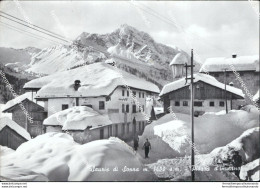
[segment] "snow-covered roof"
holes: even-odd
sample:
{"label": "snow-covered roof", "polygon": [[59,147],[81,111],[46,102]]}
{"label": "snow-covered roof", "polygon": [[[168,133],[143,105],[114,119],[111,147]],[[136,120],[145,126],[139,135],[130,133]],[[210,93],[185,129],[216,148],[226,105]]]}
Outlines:
{"label": "snow-covered roof", "polygon": [[43,124],[46,125],[58,125],[62,126],[62,130],[84,130],[88,127],[94,128],[100,126],[111,125],[112,123],[107,115],[102,115],[97,112],[91,108],[90,107],[82,106],[76,106],[62,111],[60,111],[50,116],[46,119],[44,120]]}
{"label": "snow-covered roof", "polygon": [[30,134],[22,127],[12,120],[10,118],[6,117],[1,117],[0,120],[0,131],[5,127],[7,126],[16,132],[27,140],[30,140],[31,138]]}
{"label": "snow-covered roof", "polygon": [[182,53],[178,53],[178,54],[174,56],[173,60],[171,61],[170,66],[176,64],[174,65],[179,64],[183,64],[188,63],[188,60],[186,56]]}
{"label": "snow-covered roof", "polygon": [[258,101],[260,97],[259,96],[259,89],[257,92],[253,97],[253,101]]}
{"label": "snow-covered roof", "polygon": [[225,70],[223,69],[227,69],[227,71],[233,71],[231,67],[229,66],[233,65],[235,70],[238,71],[259,71],[259,55],[256,55],[252,56],[239,56],[235,58],[229,58],[221,57],[213,58],[209,58],[205,61],[200,70],[200,72],[206,72],[204,71],[211,72],[220,72]]}
{"label": "snow-covered roof", "polygon": [[[202,81],[203,82],[219,88],[224,90],[225,86],[226,85],[218,81],[212,76],[206,74],[200,73],[196,74],[194,74],[194,82]],[[164,86],[159,96],[162,96],[168,93],[184,87],[188,85],[186,84],[185,86],[185,78],[182,78],[178,80],[168,84]],[[237,95],[243,98],[244,98],[244,95],[241,89],[240,89],[227,85],[226,87],[227,91]]]}
{"label": "snow-covered roof", "polygon": [[[72,96],[85,97],[106,96],[112,93],[118,86],[122,86],[126,85],[130,87],[148,91],[156,93],[159,93],[159,88],[154,84],[144,80],[112,66],[105,63],[97,63],[93,64],[66,71],[60,72],[47,76],[32,80],[24,85],[24,89],[37,88],[41,89],[37,93],[37,97],[41,98],[56,97],[65,97]],[[81,80],[81,87],[76,92],[73,86],[75,80]]]}
{"label": "snow-covered roof", "polygon": [[[32,94],[31,92],[27,92],[23,94],[19,96],[18,96],[15,98],[7,102],[4,106],[2,110],[3,111],[4,111],[22,102],[26,99],[31,100],[29,101],[33,101],[32,98]],[[33,93],[33,100],[35,96],[35,93]]]}

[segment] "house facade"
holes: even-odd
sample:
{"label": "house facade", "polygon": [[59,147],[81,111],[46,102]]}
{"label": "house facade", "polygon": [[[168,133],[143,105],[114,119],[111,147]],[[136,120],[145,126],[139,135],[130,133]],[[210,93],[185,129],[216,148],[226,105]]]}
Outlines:
{"label": "house facade", "polygon": [[6,104],[3,111],[5,113],[11,113],[12,115],[12,120],[29,132],[32,137],[35,137],[42,134],[43,132],[43,127],[42,125],[43,121],[47,116],[46,112],[45,112],[43,107],[28,99],[27,97],[28,93],[25,94],[17,97]]}
{"label": "house facade", "polygon": [[[48,112],[48,117],[60,111],[76,106],[85,106],[90,107],[94,110],[103,115],[108,115],[109,119],[111,120],[112,124],[104,128],[93,128],[100,138],[104,138],[112,136],[116,136],[126,140],[137,134],[141,134],[149,119],[150,115],[149,107],[147,105],[146,98],[157,98],[159,93],[159,88],[155,85],[125,72],[117,69],[110,65],[103,63],[97,63],[95,64],[86,66],[64,72],[51,75],[46,78],[43,77],[29,82],[24,88],[29,90],[33,88],[38,88],[36,99],[44,102],[44,109]],[[69,77],[66,81],[62,79],[68,75]],[[50,81],[54,79],[57,80],[57,84]],[[40,86],[43,82],[45,87]],[[89,74],[85,73],[90,70]],[[62,85],[62,88],[58,88]],[[58,83],[60,81],[63,83]]]}
{"label": "house facade", "polygon": [[[229,86],[228,85],[225,93],[224,85],[211,76],[204,74],[194,74],[195,81],[194,79],[194,113],[196,116],[204,114],[206,112],[218,112],[226,109],[226,97],[227,99],[227,106],[229,111],[232,107],[232,103],[238,99],[243,99],[244,94],[243,94],[242,90]],[[182,79],[175,81],[164,86],[160,94],[160,98],[164,103],[164,111],[168,113],[171,112],[190,114],[190,85],[185,83],[185,78]]]}
{"label": "house facade", "polygon": [[253,96],[258,90],[260,86],[259,75],[260,77],[259,70],[259,55],[253,56],[240,56],[234,55],[229,58],[211,58],[207,59],[203,65],[200,70],[201,73],[205,73],[205,72],[214,77],[220,82],[224,83],[226,81],[227,84],[233,84],[233,86],[243,90],[245,94],[245,100],[236,100],[233,105],[236,110],[240,105],[252,104],[253,103],[251,95]]}

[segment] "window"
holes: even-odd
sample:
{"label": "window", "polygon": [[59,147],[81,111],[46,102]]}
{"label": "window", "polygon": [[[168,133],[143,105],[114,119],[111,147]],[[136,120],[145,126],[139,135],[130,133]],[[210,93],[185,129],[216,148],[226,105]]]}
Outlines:
{"label": "window", "polygon": [[125,106],[126,105],[122,104],[122,113],[126,112],[125,111]]}
{"label": "window", "polygon": [[100,129],[100,139],[104,139],[104,129]]}
{"label": "window", "polygon": [[101,110],[105,109],[105,102],[103,101],[99,101],[99,110]]}
{"label": "window", "polygon": [[203,106],[203,102],[201,101],[195,101],[194,104],[194,106],[202,107]]}
{"label": "window", "polygon": [[132,108],[132,112],[135,113],[136,113],[136,105],[133,105]]}
{"label": "window", "polygon": [[142,122],[142,130],[144,130],[144,126],[145,126],[144,122]]}
{"label": "window", "polygon": [[69,105],[67,104],[62,104],[62,110],[68,109],[69,107]]}
{"label": "window", "polygon": [[127,97],[129,97],[129,90],[127,90]]}
{"label": "window", "polygon": [[143,104],[142,107],[143,113],[145,109]]}
{"label": "window", "polygon": [[127,103],[126,108],[126,113],[129,113],[129,105]]}
{"label": "window", "polygon": [[180,102],[179,101],[175,101],[175,106],[180,106]]}
{"label": "window", "polygon": [[142,98],[144,98],[144,93],[142,93]]}
{"label": "window", "polygon": [[125,90],[122,90],[122,96],[126,95],[125,94]]}
{"label": "window", "polygon": [[219,106],[224,107],[225,105],[224,101],[220,101],[219,104]]}
{"label": "window", "polygon": [[108,127],[108,137],[112,136],[112,125],[111,125],[109,126]]}
{"label": "window", "polygon": [[188,106],[188,101],[183,101],[183,106]]}
{"label": "window", "polygon": [[139,131],[141,131],[141,122],[139,122]]}
{"label": "window", "polygon": [[210,101],[209,104],[209,106],[213,107],[214,105],[214,101]]}
{"label": "window", "polygon": [[216,72],[213,76],[215,75],[215,77],[219,77],[219,74],[217,73]]}
{"label": "window", "polygon": [[139,92],[139,98],[141,98],[141,92]]}
{"label": "window", "polygon": [[229,73],[227,71],[226,73],[226,77],[229,77]]}
{"label": "window", "polygon": [[136,97],[136,91],[133,91],[133,97]]}

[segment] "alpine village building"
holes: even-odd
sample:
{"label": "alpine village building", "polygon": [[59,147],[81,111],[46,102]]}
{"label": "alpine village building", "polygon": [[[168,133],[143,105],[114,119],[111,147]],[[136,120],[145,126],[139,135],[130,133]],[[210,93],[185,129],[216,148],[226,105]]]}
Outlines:
{"label": "alpine village building", "polygon": [[[37,92],[35,99],[44,103],[44,109],[47,113],[49,117],[61,111],[75,107],[83,106],[87,107],[84,111],[89,111],[85,114],[95,114],[95,117],[101,116],[108,121],[102,121],[99,125],[95,124],[79,128],[76,123],[68,129],[66,129],[65,120],[61,122],[47,120],[43,122],[46,132],[55,131],[71,132],[76,131],[76,132],[81,131],[81,132],[92,131],[93,136],[91,140],[96,139],[103,139],[108,138],[111,136],[116,136],[125,140],[131,138],[135,135],[142,133],[150,117],[151,111],[149,106],[147,106],[146,99],[154,99],[158,97],[159,92],[159,88],[154,84],[137,77],[108,64],[101,62],[57,73],[47,76],[32,80],[24,85],[24,89],[33,92]],[[86,120],[91,117],[94,115],[87,115]]]}
{"label": "alpine village building", "polygon": [[31,139],[31,137],[29,133],[22,127],[8,117],[0,117],[0,145],[8,147],[14,150],[15,150],[23,143]]}
{"label": "alpine village building", "polygon": [[35,137],[39,135],[43,134],[43,128],[42,124],[47,115],[42,106],[34,102],[33,97],[30,93],[25,93],[22,95],[18,96],[15,98],[7,102],[4,107],[3,112],[6,113],[11,113],[12,115],[12,120],[25,129],[32,136],[30,137]]}
{"label": "alpine village building", "polygon": [[[194,74],[194,115],[197,116],[204,114],[206,112],[218,112],[226,109],[226,105],[225,100],[227,96],[228,111],[232,108],[232,103],[236,100],[240,100],[244,99],[244,95],[241,89],[240,89],[227,85],[225,91],[225,85],[217,80],[212,76],[202,73]],[[164,104],[164,112],[168,113],[171,112],[183,113],[190,114],[190,81],[186,82],[183,69],[185,63],[188,63],[188,60],[184,58],[180,55],[176,55],[170,64],[173,74],[173,78],[181,78],[177,80],[165,85],[162,90],[160,94],[160,100],[162,100]],[[182,73],[182,75],[179,74]]]}
{"label": "alpine village building", "polygon": [[212,58],[208,58],[202,66],[200,70],[201,73],[207,73],[212,76],[216,78],[220,82],[225,83],[225,81],[228,86],[230,84],[237,88],[242,89],[245,95],[245,100],[238,100],[234,101],[233,106],[234,109],[238,109],[241,106],[248,104],[253,104],[254,102],[252,98],[256,94],[259,89],[260,85],[259,76],[260,78],[259,69],[259,55],[247,56],[238,56],[234,54],[229,58],[222,57]]}

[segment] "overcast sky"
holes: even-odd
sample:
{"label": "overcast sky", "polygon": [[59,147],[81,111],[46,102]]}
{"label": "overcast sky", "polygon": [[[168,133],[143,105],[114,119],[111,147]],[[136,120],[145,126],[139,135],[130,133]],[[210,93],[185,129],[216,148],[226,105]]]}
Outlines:
{"label": "overcast sky", "polygon": [[[211,2],[207,1],[183,2],[179,1],[153,2],[108,1],[101,1],[97,2],[89,1],[79,1],[75,2],[69,1],[56,1],[52,2],[48,1],[40,2],[2,1],[0,4],[0,9],[5,12],[64,36],[74,39],[83,32],[102,34],[112,32],[123,24],[128,24],[140,30],[148,33],[158,42],[172,46],[176,46],[188,52],[192,48],[198,54],[202,61],[209,57],[226,56],[230,57],[233,52],[239,55],[249,55],[258,54],[259,50],[259,20],[255,9],[251,5],[249,1],[231,1],[227,2],[219,1]],[[23,33],[12,30],[2,23],[2,22],[39,35],[39,33],[31,30],[0,17],[0,46],[5,47],[22,48],[30,46],[41,48],[48,47],[54,45],[53,43],[43,40],[36,39]],[[151,15],[159,13],[166,19]],[[48,36],[43,37],[50,38]]]}

